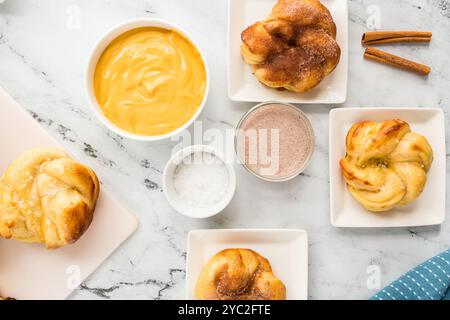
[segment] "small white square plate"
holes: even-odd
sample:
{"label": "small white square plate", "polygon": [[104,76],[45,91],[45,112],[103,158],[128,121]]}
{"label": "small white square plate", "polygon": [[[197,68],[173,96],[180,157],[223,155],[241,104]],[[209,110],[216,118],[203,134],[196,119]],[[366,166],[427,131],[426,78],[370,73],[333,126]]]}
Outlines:
{"label": "small white square plate", "polygon": [[195,300],[195,289],[196,283],[205,264],[216,254],[225,249],[236,248],[250,249],[257,252],[269,260],[275,275],[286,285],[287,300],[307,300],[308,274],[308,245],[307,234],[304,230],[247,229],[239,230],[235,230],[195,230],[190,232],[188,236],[187,253],[186,280],[186,298],[189,300]]}
{"label": "small white square plate", "polygon": [[[330,186],[331,222],[334,227],[410,227],[442,224],[445,219],[446,167],[445,127],[444,113],[441,109],[427,108],[347,108],[332,110],[330,116],[330,147]],[[339,162],[346,154],[345,138],[349,130],[354,123],[365,120],[374,121],[383,121],[392,119],[402,119],[410,124],[412,131],[419,133],[427,137],[434,151],[434,161],[430,171],[427,176],[428,180],[423,193],[414,203],[406,207],[393,209],[387,213],[373,213],[368,211],[355,201],[347,190],[345,181],[342,175]]]}
{"label": "small white square plate", "polygon": [[337,26],[337,41],[341,49],[341,59],[336,69],[315,88],[305,93],[294,93],[287,91],[281,91],[267,87],[260,83],[254,75],[251,68],[244,60],[241,55],[241,32],[257,21],[265,20],[278,0],[229,0],[228,7],[228,90],[229,98],[234,101],[256,102],[275,101],[290,103],[304,103],[337,104],[345,102],[347,95],[348,55],[348,9],[347,0],[322,0],[322,2],[330,11]]}

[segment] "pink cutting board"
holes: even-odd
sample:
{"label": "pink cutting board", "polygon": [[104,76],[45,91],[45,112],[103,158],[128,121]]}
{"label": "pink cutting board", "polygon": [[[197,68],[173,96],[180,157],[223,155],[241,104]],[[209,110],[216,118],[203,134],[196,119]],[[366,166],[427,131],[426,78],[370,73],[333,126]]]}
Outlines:
{"label": "pink cutting board", "polygon": [[[137,229],[138,221],[135,216],[128,211],[121,205],[102,187],[93,222],[83,237],[73,245],[56,250],[47,250],[43,245],[35,244],[26,244],[0,238],[0,295],[22,300],[27,299],[33,300],[48,299],[65,299],[76,287],[78,280],[83,281]],[[24,151],[37,146],[48,145],[57,145],[41,126],[0,87],[0,176],[11,162]]]}

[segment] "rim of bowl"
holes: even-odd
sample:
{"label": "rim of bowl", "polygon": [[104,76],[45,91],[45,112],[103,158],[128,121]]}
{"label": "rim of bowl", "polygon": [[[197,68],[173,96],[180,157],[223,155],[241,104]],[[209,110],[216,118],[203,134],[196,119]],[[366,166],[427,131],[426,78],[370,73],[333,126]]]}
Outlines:
{"label": "rim of bowl", "polygon": [[[228,163],[223,153],[216,148],[206,145],[192,145],[176,152],[167,163],[164,170],[162,179],[164,196],[172,208],[179,213],[187,217],[195,219],[206,219],[217,215],[223,211],[230,203],[235,195],[237,184],[236,172],[232,164]],[[223,162],[227,169],[229,176],[229,183],[226,195],[216,204],[208,208],[196,208],[188,205],[180,206],[177,205],[168,191],[168,187],[170,184],[173,189],[173,181],[169,181],[169,173],[174,172],[178,165],[187,157],[198,152],[205,152],[213,155]],[[191,213],[196,210],[210,210],[210,213],[199,216]]]}
{"label": "rim of bowl", "polygon": [[[204,109],[209,96],[210,86],[210,75],[209,66],[203,51],[189,33],[179,26],[175,24],[162,19],[150,18],[138,18],[128,20],[116,25],[98,39],[90,53],[85,74],[85,83],[90,106],[99,120],[110,130],[121,136],[132,140],[152,142],[153,141],[162,141],[177,135],[181,132],[189,127],[200,115]],[[195,114],[191,118],[191,119],[182,126],[170,132],[163,135],[153,136],[148,136],[131,133],[119,127],[109,120],[104,114],[99,104],[93,88],[93,79],[96,67],[101,56],[110,43],[122,34],[126,32],[141,27],[157,27],[167,29],[173,29],[189,40],[199,53],[205,69],[206,77],[206,86],[203,99]]]}
{"label": "rim of bowl", "polygon": [[[289,181],[297,177],[304,172],[311,162],[313,155],[315,151],[315,133],[310,120],[302,110],[292,104],[274,101],[268,101],[256,105],[246,112],[239,121],[235,128],[234,141],[234,147],[236,156],[241,165],[249,172],[260,179],[265,181],[272,182],[284,182]],[[312,139],[312,147],[308,155],[306,160],[301,168],[292,174],[288,176],[277,178],[271,178],[268,176],[264,176],[259,174],[248,167],[244,160],[241,156],[238,150],[238,133],[243,123],[248,117],[250,115],[258,109],[271,104],[275,104],[280,105],[287,107],[296,111],[304,121],[306,125],[308,131]]]}

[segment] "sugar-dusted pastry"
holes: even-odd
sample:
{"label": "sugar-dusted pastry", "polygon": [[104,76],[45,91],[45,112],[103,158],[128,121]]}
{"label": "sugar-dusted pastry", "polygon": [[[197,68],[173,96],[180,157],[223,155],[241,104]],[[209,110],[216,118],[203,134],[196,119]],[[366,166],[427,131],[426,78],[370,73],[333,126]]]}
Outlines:
{"label": "sugar-dusted pastry", "polygon": [[411,131],[409,124],[401,120],[391,120],[382,122],[373,122],[367,121],[354,124],[348,133],[346,141],[347,151],[346,157],[340,163],[347,186],[349,191],[356,200],[368,210],[376,212],[387,211],[395,207],[408,205],[420,196],[425,186],[427,179],[427,174],[433,162],[433,150],[426,138]]}
{"label": "sugar-dusted pastry", "polygon": [[315,87],[328,75],[335,69],[340,59],[341,50],[336,41],[336,26],[328,9],[318,0],[279,0],[266,20],[257,22],[243,31],[241,37],[243,42],[241,50],[245,61],[252,66],[256,77],[264,84],[273,88],[283,88],[296,92],[305,92]]}
{"label": "sugar-dusted pastry", "polygon": [[55,249],[76,242],[88,228],[93,218],[95,208],[99,193],[99,182],[95,173],[89,168],[70,158],[66,153],[55,147],[41,147],[26,152],[13,162],[0,180],[0,237],[31,243],[44,243],[50,249]]}
{"label": "sugar-dusted pastry", "polygon": [[220,252],[210,259],[204,268],[197,283],[196,290],[196,297],[200,300],[286,300],[286,288],[282,281],[277,278],[273,273],[269,261],[254,251],[246,249],[228,249]]}

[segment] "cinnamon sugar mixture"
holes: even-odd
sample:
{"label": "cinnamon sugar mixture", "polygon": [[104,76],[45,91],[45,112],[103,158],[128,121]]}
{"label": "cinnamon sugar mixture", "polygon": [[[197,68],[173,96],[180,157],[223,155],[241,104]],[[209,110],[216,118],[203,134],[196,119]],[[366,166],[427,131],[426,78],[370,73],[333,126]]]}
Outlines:
{"label": "cinnamon sugar mixture", "polygon": [[277,178],[287,178],[302,170],[309,159],[314,147],[314,138],[306,119],[303,118],[299,112],[292,107],[280,104],[269,104],[256,109],[248,115],[241,125],[241,129],[239,133],[238,152],[243,155],[242,159],[250,170],[261,176]]}

